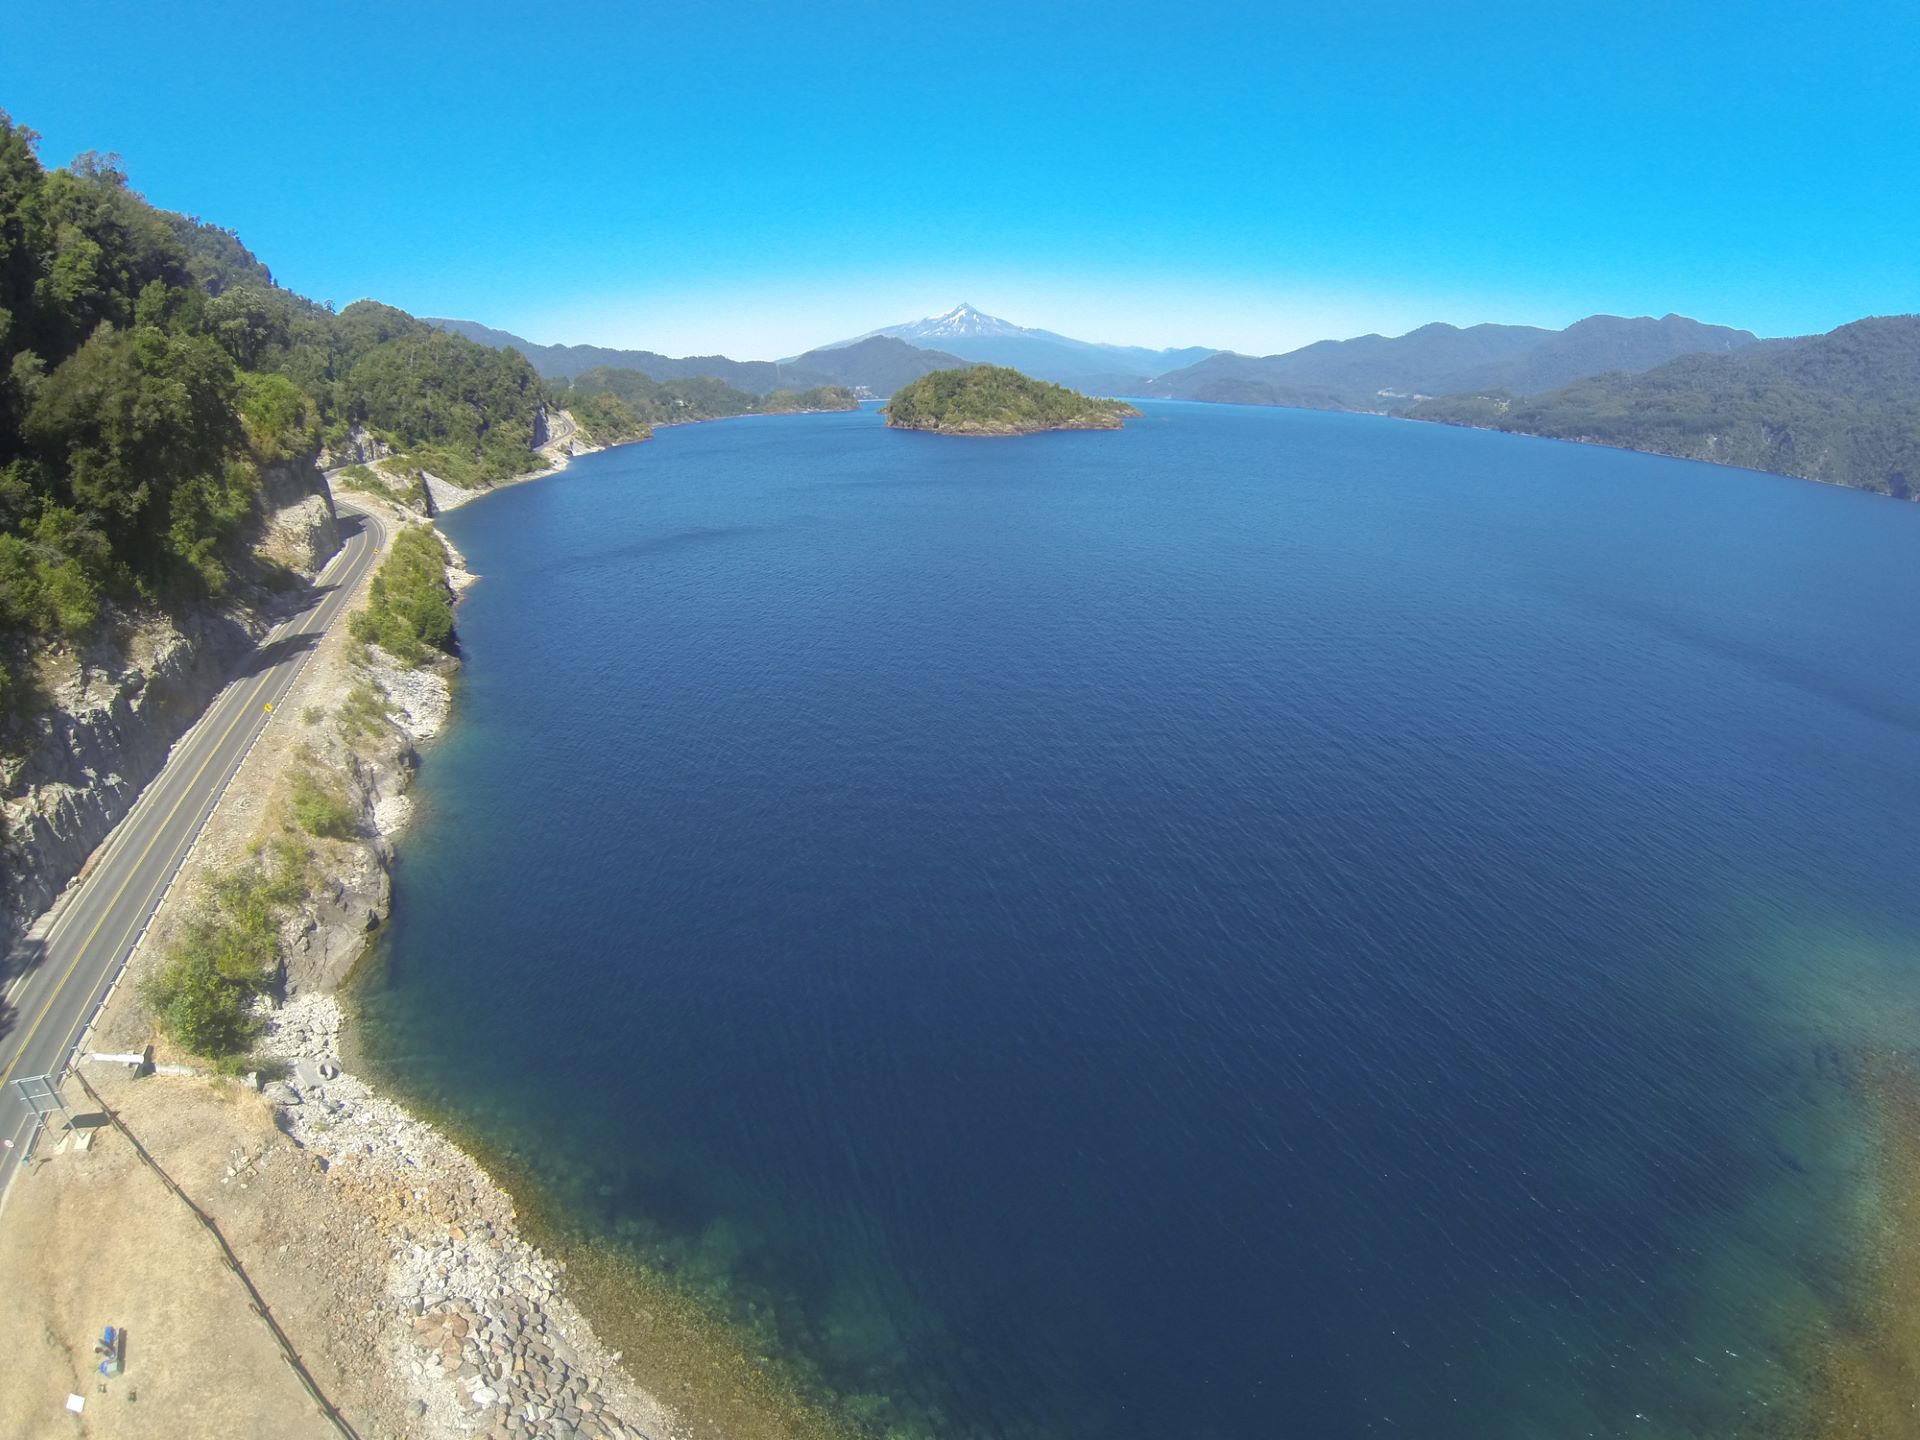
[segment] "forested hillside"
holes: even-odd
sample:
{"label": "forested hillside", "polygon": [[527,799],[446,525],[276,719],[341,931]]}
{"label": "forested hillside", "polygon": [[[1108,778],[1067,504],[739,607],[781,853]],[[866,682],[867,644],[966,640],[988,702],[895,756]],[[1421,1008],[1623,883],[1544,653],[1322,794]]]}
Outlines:
{"label": "forested hillside", "polygon": [[543,384],[525,360],[448,335],[389,307],[362,301],[337,315],[276,285],[269,271],[228,231],[151,206],[135,192],[114,157],[85,155],[63,170],[43,167],[34,133],[0,112],[0,665],[0,697],[35,645],[90,634],[112,606],[174,608],[226,593],[269,466],[312,458],[325,442],[342,447],[357,427],[469,482],[528,468]]}
{"label": "forested hillside", "polygon": [[1642,371],[1687,354],[1732,351],[1755,342],[1753,334],[1670,314],[1660,318],[1594,315],[1558,331],[1526,326],[1484,324],[1463,328],[1436,322],[1397,337],[1374,335],[1316,342],[1287,353],[1262,357],[1222,354],[1159,378],[1142,393],[1166,398],[1331,409],[1393,412],[1407,410],[1424,399],[1475,389],[1501,389],[1524,395],[1608,371]]}
{"label": "forested hillside", "polygon": [[491,347],[511,348],[526,356],[543,377],[563,381],[612,370],[635,371],[660,384],[700,379],[717,380],[742,393],[765,394],[784,389],[802,391],[823,386],[842,386],[888,394],[915,378],[937,370],[964,366],[967,362],[954,355],[910,345],[898,339],[875,336],[845,345],[813,350],[788,361],[737,361],[724,356],[670,357],[649,351],[616,349],[589,345],[539,345],[507,332],[469,321],[429,318],[431,325]]}
{"label": "forested hillside", "polygon": [[1689,356],[1638,375],[1602,374],[1528,399],[1500,392],[1455,396],[1417,407],[1414,417],[1559,438],[1576,439],[1787,474],[1913,499],[1920,495],[1920,315],[1864,319],[1809,339],[1751,345],[1732,354]]}
{"label": "forested hillside", "polygon": [[657,381],[636,370],[606,367],[580,373],[557,396],[596,441],[603,444],[643,438],[654,426],[743,415],[853,409],[857,403],[849,390],[825,385],[802,391],[776,390],[764,395],[751,394],[710,377]]}
{"label": "forested hillside", "polygon": [[473,321],[427,316],[428,322],[440,329],[491,347],[513,350],[526,356],[542,376],[565,381],[591,370],[610,368],[637,370],[658,381],[709,377],[754,394],[781,384],[780,365],[770,361],[737,361],[724,356],[670,357],[655,352],[588,345],[542,345]]}

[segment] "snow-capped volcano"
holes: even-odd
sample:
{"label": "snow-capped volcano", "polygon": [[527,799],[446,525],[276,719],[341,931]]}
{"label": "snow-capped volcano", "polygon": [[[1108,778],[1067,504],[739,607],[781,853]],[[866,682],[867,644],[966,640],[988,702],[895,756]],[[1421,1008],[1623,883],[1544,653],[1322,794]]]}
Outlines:
{"label": "snow-capped volcano", "polygon": [[1217,352],[1207,349],[1156,350],[1082,341],[1042,329],[1019,326],[963,303],[942,314],[873,331],[843,345],[880,336],[941,350],[971,361],[1013,366],[1036,377],[1110,392],[1133,393],[1146,379],[1189,365]]}
{"label": "snow-capped volcano", "polygon": [[873,333],[914,342],[969,337],[1027,337],[1044,336],[1045,332],[1025,328],[986,314],[964,302],[946,313],[904,325],[887,328]]}

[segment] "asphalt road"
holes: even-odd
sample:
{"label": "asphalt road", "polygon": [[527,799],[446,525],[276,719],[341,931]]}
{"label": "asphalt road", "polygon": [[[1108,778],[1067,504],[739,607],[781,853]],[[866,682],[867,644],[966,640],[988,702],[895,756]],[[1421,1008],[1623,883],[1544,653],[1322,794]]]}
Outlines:
{"label": "asphalt road", "polygon": [[0,1139],[11,1139],[12,1149],[0,1148],[0,1198],[19,1169],[34,1120],[14,1081],[62,1069],[122,969],[211,812],[327,628],[336,622],[385,542],[380,522],[344,502],[337,502],[343,544],[317,579],[301,609],[270,632],[187,734],[176,742],[164,767],[93,856],[42,939],[18,951],[0,977]]}

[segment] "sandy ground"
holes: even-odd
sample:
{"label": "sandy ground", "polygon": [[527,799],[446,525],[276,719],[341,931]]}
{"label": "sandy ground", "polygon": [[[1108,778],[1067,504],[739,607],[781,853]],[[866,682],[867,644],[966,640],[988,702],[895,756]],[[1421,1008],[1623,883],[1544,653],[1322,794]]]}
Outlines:
{"label": "sandy ground", "polygon": [[[11,1193],[0,1228],[0,1275],[6,1276],[6,1304],[0,1307],[0,1354],[8,1358],[0,1396],[0,1437],[139,1437],[143,1440],[338,1437],[288,1367],[240,1281],[225,1267],[215,1242],[117,1131],[102,1126],[89,1150],[47,1148]],[[395,1404],[368,1403],[384,1389],[385,1360],[342,1304],[354,1281],[377,1283],[388,1261],[384,1244],[346,1218],[316,1163],[280,1138],[265,1102],[239,1087],[157,1076],[131,1084],[102,1077],[95,1085],[171,1175],[220,1225],[323,1389],[331,1397],[352,1396],[356,1426],[367,1436],[402,1433],[406,1422]],[[108,1323],[127,1330],[125,1374],[109,1379],[97,1374],[93,1344]],[[69,1098],[81,1114],[96,1108],[71,1084]],[[243,1156],[255,1158],[233,1179],[224,1172]],[[70,1393],[86,1402],[80,1415],[65,1409]]]}

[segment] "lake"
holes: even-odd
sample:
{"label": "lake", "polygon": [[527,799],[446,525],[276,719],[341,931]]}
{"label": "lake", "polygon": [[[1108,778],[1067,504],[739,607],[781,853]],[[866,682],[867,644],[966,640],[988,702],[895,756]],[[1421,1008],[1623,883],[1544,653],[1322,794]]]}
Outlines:
{"label": "lake", "polygon": [[1806,1355],[1861,1302],[1861,1258],[1877,1225],[1861,1066],[1920,1037],[1920,650],[1920,506],[1681,461],[1359,416],[1149,402],[1126,430],[980,442],[887,431],[874,411],[682,426],[455,512],[442,523],[481,577],[458,614],[466,663],[451,731],[425,758],[386,951],[359,989],[364,1048],[390,1082],[498,1153],[581,1235],[672,1276],[791,1373],[837,1392],[860,1425],[966,1438],[1751,1436],[1807,1405]]}

